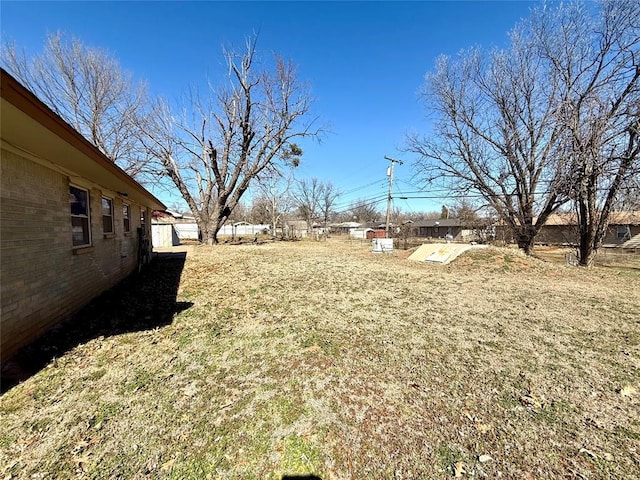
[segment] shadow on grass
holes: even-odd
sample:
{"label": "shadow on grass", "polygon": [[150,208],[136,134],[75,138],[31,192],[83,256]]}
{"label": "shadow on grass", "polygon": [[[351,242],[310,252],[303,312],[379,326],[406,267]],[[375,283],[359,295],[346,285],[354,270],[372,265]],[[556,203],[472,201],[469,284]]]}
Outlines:
{"label": "shadow on grass", "polygon": [[53,328],[32,343],[24,347],[3,365],[0,387],[0,393],[4,393],[19,383],[27,379],[39,371],[55,358],[62,356],[77,346],[99,337],[107,337],[125,333],[150,330],[171,324],[174,315],[193,306],[191,302],[176,302],[178,288],[187,253],[159,253],[156,259],[152,262],[139,274],[130,276],[96,298],[69,319]]}

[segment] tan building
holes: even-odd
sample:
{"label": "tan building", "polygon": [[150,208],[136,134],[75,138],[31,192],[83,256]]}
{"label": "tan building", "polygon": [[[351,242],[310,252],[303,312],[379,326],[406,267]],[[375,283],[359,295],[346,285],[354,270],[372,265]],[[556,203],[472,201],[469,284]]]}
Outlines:
{"label": "tan building", "polygon": [[[557,244],[577,244],[579,240],[578,228],[575,214],[571,213],[560,213],[551,215],[536,237],[536,243]],[[626,243],[630,241],[640,233],[640,212],[628,211],[626,212],[613,212],[610,214],[608,226],[603,242],[603,246],[615,247],[620,246],[624,247]]]}
{"label": "tan building", "polygon": [[[627,211],[625,212],[614,212],[610,214],[608,225],[602,246],[609,247],[636,248],[640,247],[640,211]],[[576,215],[572,213],[559,213],[550,215],[546,222],[541,228],[535,240],[536,244],[563,245],[577,245],[579,241],[579,236]],[[509,242],[514,242],[509,230],[503,223],[496,225],[497,233],[497,238]]]}
{"label": "tan building", "polygon": [[20,348],[137,269],[141,263],[150,257],[150,223],[152,210],[166,208],[161,202],[118,167],[11,76],[1,70],[0,249],[1,292],[0,297],[0,358],[3,362]]}

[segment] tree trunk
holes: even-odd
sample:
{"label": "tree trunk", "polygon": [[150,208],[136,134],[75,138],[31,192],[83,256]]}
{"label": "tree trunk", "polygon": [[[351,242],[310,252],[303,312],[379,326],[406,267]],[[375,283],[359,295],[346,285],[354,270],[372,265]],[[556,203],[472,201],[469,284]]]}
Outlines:
{"label": "tree trunk", "polygon": [[584,244],[581,239],[579,247],[579,252],[578,264],[579,266],[588,267],[590,266],[595,258],[597,251],[594,249],[592,244],[588,243]]}
{"label": "tree trunk", "polygon": [[199,242],[203,244],[212,245],[217,242],[217,233],[219,229],[215,227],[213,223],[209,221],[204,221],[196,219],[196,221],[199,231]]}
{"label": "tree trunk", "polygon": [[578,228],[579,232],[578,265],[589,267],[596,253],[594,246],[594,242],[596,231],[596,226],[595,198],[595,190],[587,192],[585,186],[579,193],[580,198],[577,202]]}
{"label": "tree trunk", "polygon": [[213,221],[214,224],[211,229],[211,244],[218,244],[219,242],[218,238],[218,234],[221,229],[228,219],[231,213],[231,209],[227,207],[222,209],[222,212],[215,221]]}
{"label": "tree trunk", "polygon": [[519,248],[523,250],[526,255],[532,255],[534,251],[534,245],[536,233],[535,229],[531,226],[522,226],[517,232],[517,243]]}
{"label": "tree trunk", "polygon": [[210,245],[216,245],[219,243],[218,236],[219,230],[221,229],[222,225],[218,222],[217,221],[215,225],[211,227],[209,234],[209,238],[208,243]]}

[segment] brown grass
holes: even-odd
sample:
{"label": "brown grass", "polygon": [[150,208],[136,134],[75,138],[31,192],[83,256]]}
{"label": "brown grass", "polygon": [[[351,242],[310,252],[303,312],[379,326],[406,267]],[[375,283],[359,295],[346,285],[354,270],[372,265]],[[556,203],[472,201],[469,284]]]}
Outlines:
{"label": "brown grass", "polygon": [[508,248],[472,251],[445,267],[408,262],[402,250],[390,255],[372,255],[365,244],[332,241],[190,248],[177,299],[194,305],[175,315],[172,324],[152,330],[94,339],[81,344],[0,398],[0,478],[280,478],[286,474],[315,474],[323,479],[512,478],[633,478],[640,470],[640,274],[637,270],[608,268],[577,269],[530,259]]}
{"label": "brown grass", "polygon": [[[640,270],[640,250],[634,253],[630,250],[623,250],[619,248],[601,248],[594,259],[593,266],[612,268],[619,270]],[[535,256],[543,260],[560,264],[566,264],[567,255],[571,255],[574,262],[576,258],[576,249],[563,247],[551,246],[540,246],[536,248]]]}

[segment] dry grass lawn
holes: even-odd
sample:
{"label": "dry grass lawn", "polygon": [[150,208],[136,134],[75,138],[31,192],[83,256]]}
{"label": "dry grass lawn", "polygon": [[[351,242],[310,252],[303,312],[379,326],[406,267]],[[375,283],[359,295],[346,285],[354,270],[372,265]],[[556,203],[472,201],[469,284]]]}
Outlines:
{"label": "dry grass lawn", "polygon": [[286,475],[315,475],[321,479],[570,478],[582,479],[639,478],[640,464],[640,269],[579,269],[526,258],[514,250],[490,249],[467,253],[447,267],[408,262],[408,251],[376,256],[364,244],[329,241],[190,248],[176,301],[193,303],[164,327],[91,339],[79,345],[0,397],[0,478],[153,478],[278,479]]}

